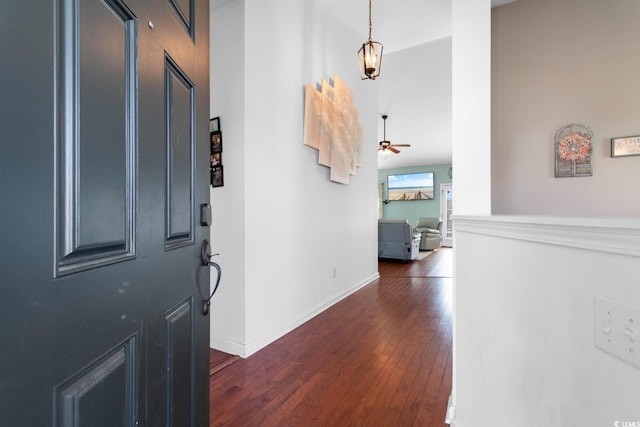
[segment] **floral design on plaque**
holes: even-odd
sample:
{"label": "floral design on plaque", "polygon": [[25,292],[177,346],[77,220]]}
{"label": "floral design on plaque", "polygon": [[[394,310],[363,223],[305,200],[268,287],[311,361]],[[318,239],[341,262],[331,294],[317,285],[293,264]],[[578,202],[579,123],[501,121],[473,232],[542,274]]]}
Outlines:
{"label": "floral design on plaque", "polygon": [[591,161],[593,133],[588,127],[580,124],[572,124],[562,128],[556,133],[555,142],[555,177],[581,177],[592,176],[592,165]]}
{"label": "floral design on plaque", "polygon": [[362,140],[362,126],[358,118],[358,111],[353,104],[353,94],[347,85],[336,75],[333,79],[333,86],[324,79],[319,90],[309,84],[305,84],[304,140],[304,144],[318,150],[318,164],[330,167],[330,180],[338,183],[349,184],[350,175],[356,175],[356,167],[361,166]]}

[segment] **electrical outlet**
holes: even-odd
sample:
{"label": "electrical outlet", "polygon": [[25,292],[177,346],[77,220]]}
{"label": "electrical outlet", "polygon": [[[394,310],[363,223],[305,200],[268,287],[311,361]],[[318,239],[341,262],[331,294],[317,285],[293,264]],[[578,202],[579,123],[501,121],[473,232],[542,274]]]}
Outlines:
{"label": "electrical outlet", "polygon": [[336,268],[332,268],[331,275],[332,279],[335,279],[336,277]]}
{"label": "electrical outlet", "polygon": [[608,298],[600,296],[595,296],[595,346],[600,349],[640,369],[640,308],[618,301]]}

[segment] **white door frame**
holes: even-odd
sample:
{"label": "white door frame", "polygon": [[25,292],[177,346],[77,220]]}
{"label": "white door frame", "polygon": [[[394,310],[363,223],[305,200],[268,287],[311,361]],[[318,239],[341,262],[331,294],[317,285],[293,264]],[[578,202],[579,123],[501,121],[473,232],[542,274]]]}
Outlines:
{"label": "white door frame", "polygon": [[441,228],[442,235],[443,237],[442,246],[448,247],[452,247],[453,243],[453,231],[451,215],[452,215],[452,208],[453,192],[452,183],[444,183],[440,185],[440,219],[442,223]]}

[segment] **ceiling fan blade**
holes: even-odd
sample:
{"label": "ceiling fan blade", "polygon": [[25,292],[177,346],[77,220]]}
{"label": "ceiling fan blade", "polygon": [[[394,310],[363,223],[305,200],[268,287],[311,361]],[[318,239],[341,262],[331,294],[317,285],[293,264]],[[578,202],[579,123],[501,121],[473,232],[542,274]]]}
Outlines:
{"label": "ceiling fan blade", "polygon": [[400,153],[400,151],[396,149],[392,146],[388,146],[387,149],[392,152],[398,154],[396,153]]}
{"label": "ceiling fan blade", "polygon": [[392,146],[397,147],[409,147],[412,145],[408,144],[391,144]]}

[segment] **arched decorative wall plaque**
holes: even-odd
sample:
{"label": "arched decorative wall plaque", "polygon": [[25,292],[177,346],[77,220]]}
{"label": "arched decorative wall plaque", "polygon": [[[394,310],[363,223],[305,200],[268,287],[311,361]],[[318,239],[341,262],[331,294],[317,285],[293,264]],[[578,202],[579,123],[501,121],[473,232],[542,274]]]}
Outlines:
{"label": "arched decorative wall plaque", "polygon": [[572,124],[562,128],[556,133],[555,140],[555,177],[581,177],[592,176],[592,166],[591,161],[592,145],[591,140],[593,135],[591,130],[586,126],[578,124]]}

